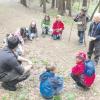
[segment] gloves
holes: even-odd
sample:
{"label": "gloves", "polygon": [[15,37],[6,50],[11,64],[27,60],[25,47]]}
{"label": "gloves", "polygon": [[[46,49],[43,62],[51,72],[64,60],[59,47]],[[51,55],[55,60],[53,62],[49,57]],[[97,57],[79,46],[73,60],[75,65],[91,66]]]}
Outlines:
{"label": "gloves", "polygon": [[94,37],[89,37],[89,41],[93,41],[97,39]]}

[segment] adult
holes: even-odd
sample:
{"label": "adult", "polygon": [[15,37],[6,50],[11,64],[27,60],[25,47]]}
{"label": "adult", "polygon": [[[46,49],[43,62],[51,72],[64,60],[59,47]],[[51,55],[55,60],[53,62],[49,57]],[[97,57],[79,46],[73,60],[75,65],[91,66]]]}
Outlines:
{"label": "adult", "polygon": [[84,39],[85,35],[85,32],[87,27],[87,23],[89,20],[89,18],[87,14],[87,9],[83,7],[81,10],[82,11],[78,14],[77,15],[74,19],[75,22],[77,22],[78,31],[79,41],[80,44],[83,44],[83,42],[85,38]]}
{"label": "adult", "polygon": [[[11,36],[8,40],[8,45],[1,50],[0,53],[0,81],[2,82],[2,86],[3,88],[11,91],[15,91],[16,89],[16,85],[20,82],[27,79],[28,78],[30,74],[30,70],[32,67],[32,63],[28,60],[21,57],[17,57],[15,53],[13,52],[15,52],[17,47],[19,43],[19,41],[18,37],[14,36],[12,38]],[[28,63],[28,65],[26,66],[21,66],[18,60],[23,61],[27,61]]]}
{"label": "adult", "polygon": [[94,55],[94,60],[96,64],[97,65],[99,61],[100,55],[100,13],[96,13],[93,18],[93,21],[90,26],[89,33],[89,45],[88,58],[91,59],[93,52],[95,56]]}

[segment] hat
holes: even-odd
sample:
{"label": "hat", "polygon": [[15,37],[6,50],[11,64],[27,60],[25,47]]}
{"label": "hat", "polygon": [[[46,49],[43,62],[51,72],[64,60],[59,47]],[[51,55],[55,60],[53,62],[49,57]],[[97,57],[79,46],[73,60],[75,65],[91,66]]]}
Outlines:
{"label": "hat", "polygon": [[78,58],[83,59],[81,60],[86,60],[87,57],[85,52],[81,51],[77,53],[76,56]]}

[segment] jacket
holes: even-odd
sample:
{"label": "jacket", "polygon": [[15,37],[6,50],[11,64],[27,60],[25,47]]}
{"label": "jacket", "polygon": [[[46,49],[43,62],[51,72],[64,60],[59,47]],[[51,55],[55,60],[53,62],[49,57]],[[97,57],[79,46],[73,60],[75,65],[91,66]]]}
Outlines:
{"label": "jacket", "polygon": [[[61,21],[55,21],[53,24],[53,28],[52,26],[53,31],[53,35],[57,35],[62,34],[62,32],[64,29],[64,23]],[[57,32],[56,30],[61,28],[62,29],[61,32]]]}
{"label": "jacket", "polygon": [[6,47],[0,51],[0,79],[1,79],[7,75],[7,73],[13,70],[16,70],[14,71],[20,75],[22,75],[24,72],[24,70],[19,63],[16,56],[13,52],[14,51],[12,51],[7,47]]}
{"label": "jacket", "polygon": [[40,75],[40,92],[42,96],[46,98],[50,98],[59,93],[60,93],[63,87],[63,79],[61,77],[57,76],[53,73],[53,72],[48,71],[44,72],[44,73]]}
{"label": "jacket", "polygon": [[100,23],[97,23],[97,24],[94,22],[93,21],[90,25],[89,32],[89,36],[91,37],[95,37],[97,41],[98,39],[100,42]]}
{"label": "jacket", "polygon": [[81,15],[79,12],[79,15],[78,13],[74,19],[75,22],[77,22],[77,25],[78,31],[85,31],[87,27],[87,22],[89,21],[89,17],[86,15]]}
{"label": "jacket", "polygon": [[85,73],[85,64],[82,62],[78,63],[77,62],[76,67],[75,65],[72,69],[72,74],[76,76],[80,77],[81,82],[86,86],[89,87],[93,84],[95,77],[95,73],[91,76],[87,76]]}

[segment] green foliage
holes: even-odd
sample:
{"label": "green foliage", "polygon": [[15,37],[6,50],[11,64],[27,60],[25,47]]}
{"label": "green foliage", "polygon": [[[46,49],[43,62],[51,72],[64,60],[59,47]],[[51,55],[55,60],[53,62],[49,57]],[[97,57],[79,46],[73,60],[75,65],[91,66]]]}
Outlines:
{"label": "green foliage", "polygon": [[71,93],[68,93],[66,96],[67,100],[75,100],[75,94]]}
{"label": "green foliage", "polygon": [[60,95],[56,95],[58,96],[54,96],[53,100],[61,100],[61,99]]}
{"label": "green foliage", "polygon": [[7,96],[3,96],[2,99],[3,100],[7,100]]}
{"label": "green foliage", "polygon": [[41,60],[42,64],[46,66],[50,65],[49,64],[48,61],[44,60]]}

